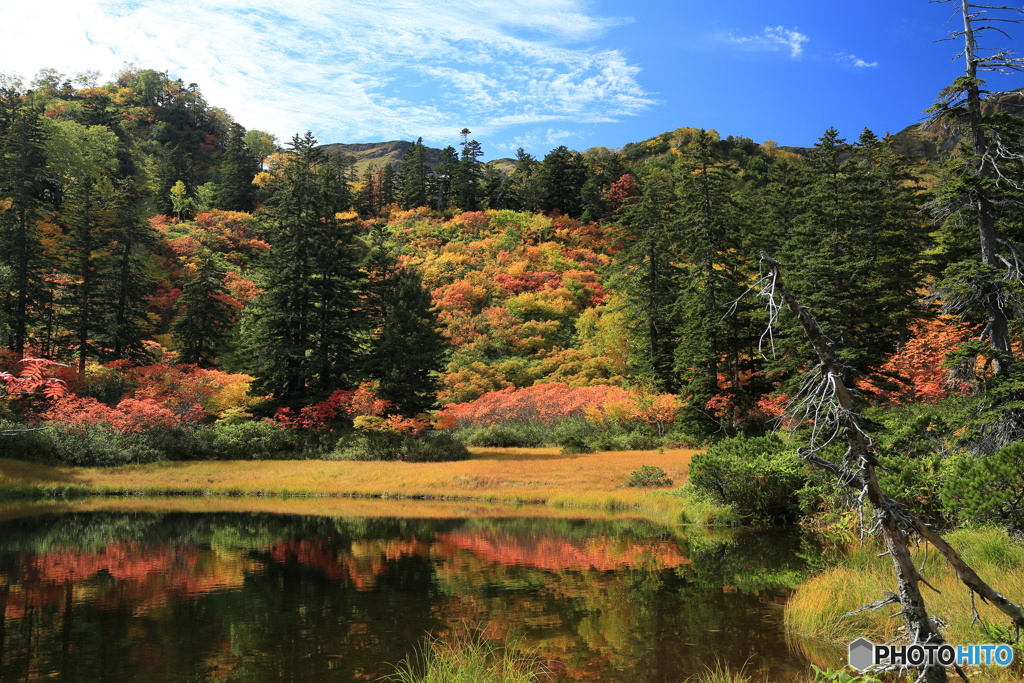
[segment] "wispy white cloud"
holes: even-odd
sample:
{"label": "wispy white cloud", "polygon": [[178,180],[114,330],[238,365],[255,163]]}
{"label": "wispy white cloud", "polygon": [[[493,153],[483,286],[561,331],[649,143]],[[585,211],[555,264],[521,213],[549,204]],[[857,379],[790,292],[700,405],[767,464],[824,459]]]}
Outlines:
{"label": "wispy white cloud", "polygon": [[777,51],[788,50],[791,57],[796,58],[801,56],[804,44],[811,40],[808,36],[800,32],[795,28],[788,28],[781,26],[765,26],[761,33],[748,36],[737,36],[733,34],[726,34],[722,37],[725,42],[748,49]]}
{"label": "wispy white cloud", "polygon": [[550,128],[538,128],[527,133],[516,137],[507,142],[497,144],[498,148],[508,153],[513,153],[520,147],[528,149],[549,148],[563,144],[568,140],[580,137],[578,133],[562,129]]}
{"label": "wispy white cloud", "polygon": [[46,3],[20,3],[6,9],[0,32],[5,69],[28,77],[44,66],[71,73],[91,67],[110,74],[127,61],[199,84],[209,102],[226,109],[247,127],[268,130],[283,138],[310,128],[325,142],[422,136],[429,140],[452,139],[464,124],[480,134],[513,125],[611,121],[639,113],[654,103],[636,79],[640,70],[616,50],[595,49],[594,42],[625,19],[591,16],[584,0],[399,0],[385,4],[376,0],[135,0],[58,0]]}
{"label": "wispy white cloud", "polygon": [[840,53],[835,55],[836,61],[842,65],[857,68],[875,68],[879,66],[878,61],[869,62],[851,54]]}

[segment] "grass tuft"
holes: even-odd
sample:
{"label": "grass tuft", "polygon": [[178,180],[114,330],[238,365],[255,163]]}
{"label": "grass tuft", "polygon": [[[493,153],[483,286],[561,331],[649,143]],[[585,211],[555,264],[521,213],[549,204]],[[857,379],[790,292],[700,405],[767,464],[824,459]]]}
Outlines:
{"label": "grass tuft", "polygon": [[446,637],[436,636],[428,637],[417,653],[397,666],[395,673],[383,679],[395,683],[534,683],[549,680],[550,672],[544,664],[534,657],[517,653],[517,641],[500,645],[484,637],[482,630],[463,628]]}

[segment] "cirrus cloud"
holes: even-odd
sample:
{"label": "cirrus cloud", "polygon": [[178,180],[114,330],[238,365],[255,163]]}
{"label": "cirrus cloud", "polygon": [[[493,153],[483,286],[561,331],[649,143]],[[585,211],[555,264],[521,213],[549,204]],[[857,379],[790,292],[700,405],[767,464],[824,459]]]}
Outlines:
{"label": "cirrus cloud", "polygon": [[111,73],[126,61],[199,84],[210,103],[224,107],[246,127],[265,129],[283,138],[310,128],[326,141],[352,141],[420,136],[430,140],[448,139],[463,125],[484,136],[512,125],[535,125],[546,129],[560,121],[591,123],[613,121],[640,113],[655,103],[636,80],[640,70],[616,50],[592,48],[593,42],[626,19],[588,15],[584,0],[403,0],[384,3],[372,0],[73,0],[20,4],[8,9],[0,32],[5,68],[27,76],[46,66],[70,73],[93,67]]}
{"label": "cirrus cloud", "polygon": [[809,37],[795,28],[788,28],[781,26],[765,26],[760,34],[745,36],[737,36],[730,33],[722,37],[726,42],[749,49],[775,51],[788,50],[791,57],[795,58],[801,56],[804,44],[810,41]]}

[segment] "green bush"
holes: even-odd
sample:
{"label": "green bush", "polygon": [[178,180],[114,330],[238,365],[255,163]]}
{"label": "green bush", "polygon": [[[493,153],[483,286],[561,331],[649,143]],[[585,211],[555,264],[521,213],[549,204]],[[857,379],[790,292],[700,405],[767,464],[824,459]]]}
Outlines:
{"label": "green bush", "polygon": [[461,429],[458,433],[458,438],[467,445],[480,447],[521,448],[537,447],[545,445],[546,439],[546,430],[538,424],[532,423],[507,423],[503,424],[482,425]]}
{"label": "green bush", "polygon": [[340,444],[334,455],[340,458],[354,460],[397,460],[409,462],[436,462],[466,460],[471,455],[465,445],[449,433],[441,431],[429,431],[414,435],[391,432],[369,432],[357,435]]}
{"label": "green bush", "polygon": [[947,459],[943,464],[942,472],[944,481],[942,498],[948,510],[955,511],[962,522],[969,523],[990,522],[1018,531],[1024,529],[1024,442],[1015,442],[990,455],[975,456],[966,454]]}
{"label": "green bush", "polygon": [[121,433],[102,426],[64,425],[51,425],[39,433],[43,447],[37,454],[40,462],[73,466],[112,466],[147,463],[163,459],[163,453],[148,443],[145,433]]}
{"label": "green bush", "polygon": [[908,509],[928,522],[944,525],[950,516],[942,502],[940,468],[944,450],[955,429],[963,424],[955,415],[960,410],[958,401],[947,401],[937,404],[914,404],[873,410],[868,414],[876,424],[871,431],[876,443],[875,451],[881,465],[878,471],[879,483],[888,496],[906,505]]}
{"label": "green bush", "polygon": [[662,468],[656,466],[644,465],[632,472],[626,481],[626,485],[632,487],[667,487],[673,485],[673,481]]}
{"label": "green bush", "polygon": [[238,460],[283,459],[295,457],[309,449],[311,439],[301,431],[286,429],[275,423],[261,420],[255,421],[217,423],[200,430],[198,436],[201,446],[202,457],[207,459]]}
{"label": "green bush", "polygon": [[694,455],[690,465],[690,481],[694,487],[712,494],[718,502],[731,505],[742,518],[749,521],[792,522],[800,515],[799,492],[807,481],[806,467],[795,452],[773,437],[734,437],[717,443],[704,452]]}

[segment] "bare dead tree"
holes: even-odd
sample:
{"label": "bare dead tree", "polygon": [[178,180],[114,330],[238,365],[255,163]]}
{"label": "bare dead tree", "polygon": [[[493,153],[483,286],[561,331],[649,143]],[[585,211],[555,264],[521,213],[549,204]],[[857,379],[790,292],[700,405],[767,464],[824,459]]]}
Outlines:
{"label": "bare dead tree", "polygon": [[[874,528],[880,531],[893,562],[897,581],[897,591],[890,597],[873,604],[873,608],[899,603],[906,627],[906,634],[914,644],[943,644],[938,621],[929,617],[919,584],[929,585],[919,572],[911,556],[910,545],[916,539],[922,539],[933,545],[947,560],[970,593],[993,605],[1009,617],[1017,630],[1018,638],[1024,623],[1024,611],[988,585],[939,534],[899,503],[887,496],[879,484],[876,474],[877,463],[871,439],[861,426],[861,418],[855,408],[854,396],[842,380],[842,373],[831,345],[808,310],[801,306],[783,282],[780,264],[762,252],[760,261],[767,271],[758,284],[760,296],[768,302],[770,324],[774,324],[784,307],[796,317],[817,354],[820,364],[797,398],[790,405],[790,418],[811,424],[809,447],[798,449],[804,460],[836,476],[840,485],[856,493],[859,501],[869,500],[874,512]],[[847,448],[844,462],[835,462],[819,455],[824,447],[838,440],[845,440]],[[946,683],[947,671],[939,665],[921,669],[917,681],[924,683]]]}
{"label": "bare dead tree", "polygon": [[[965,155],[966,172],[971,182],[966,184],[967,192],[962,202],[963,208],[969,208],[977,223],[982,263],[995,269],[1006,266],[1011,276],[1020,272],[999,253],[1001,244],[1006,245],[998,233],[996,222],[999,184],[1008,184],[1019,190],[1022,185],[1004,170],[1005,163],[1023,158],[1018,140],[1005,141],[999,130],[986,127],[983,114],[983,83],[978,74],[985,72],[1004,74],[1024,71],[1024,58],[1015,57],[1011,51],[1003,49],[986,49],[979,46],[978,36],[993,32],[1009,37],[1001,25],[1020,23],[1024,10],[1016,7],[972,3],[968,0],[931,0],[940,4],[952,3],[955,8],[954,17],[960,16],[963,28],[951,31],[947,40],[964,40],[964,49],[956,56],[965,58],[965,73],[944,90],[933,110],[935,117],[950,120],[963,129],[971,146],[970,154]],[[996,375],[1005,372],[1014,361],[1006,305],[1006,279],[986,278],[978,294],[987,318],[985,333],[994,355],[993,368]]]}

